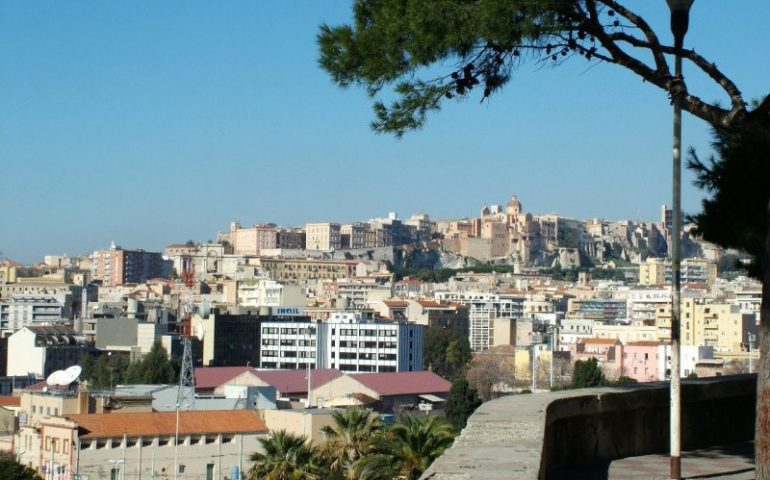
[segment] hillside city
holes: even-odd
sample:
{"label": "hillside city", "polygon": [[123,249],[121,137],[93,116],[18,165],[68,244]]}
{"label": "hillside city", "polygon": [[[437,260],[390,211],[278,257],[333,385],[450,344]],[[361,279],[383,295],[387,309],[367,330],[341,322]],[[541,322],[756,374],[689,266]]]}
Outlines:
{"label": "hillside city", "polygon": [[594,368],[602,385],[659,382],[670,379],[671,264],[668,256],[673,235],[682,241],[681,377],[701,378],[754,371],[762,285],[745,275],[746,257],[705,242],[687,228],[675,233],[667,206],[654,221],[579,219],[528,213],[514,194],[506,203],[483,206],[477,218],[437,220],[421,212],[402,220],[396,213],[355,223],[317,222],[298,227],[233,222],[211,240],[171,243],[161,252],[114,244],[85,255],[51,254],[28,266],[5,257],[0,263],[0,447],[45,479],[207,478],[258,478],[259,455],[269,455],[266,438],[299,438],[322,449],[334,443],[345,421],[377,421],[377,425],[425,428],[430,419],[446,418],[453,427],[447,446],[478,404],[498,397],[584,386],[585,368]]}

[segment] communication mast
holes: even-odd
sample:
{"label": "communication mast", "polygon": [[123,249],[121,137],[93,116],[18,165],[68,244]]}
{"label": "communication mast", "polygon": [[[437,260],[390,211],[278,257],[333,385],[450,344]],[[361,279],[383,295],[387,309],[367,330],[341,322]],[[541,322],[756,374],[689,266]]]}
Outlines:
{"label": "communication mast", "polygon": [[193,408],[195,397],[195,391],[194,368],[192,359],[191,338],[191,323],[193,311],[193,287],[195,283],[195,269],[192,257],[186,256],[182,258],[182,278],[184,283],[187,288],[187,301],[181,326],[180,333],[183,349],[182,362],[181,366],[177,396],[177,409],[183,405]]}

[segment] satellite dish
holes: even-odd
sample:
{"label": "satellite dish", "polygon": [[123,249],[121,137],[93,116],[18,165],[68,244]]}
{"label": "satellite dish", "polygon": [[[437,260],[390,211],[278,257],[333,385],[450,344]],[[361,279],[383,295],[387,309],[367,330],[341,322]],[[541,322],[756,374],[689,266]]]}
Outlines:
{"label": "satellite dish", "polygon": [[203,323],[200,323],[196,328],[196,336],[198,340],[202,341],[205,335],[205,328]]}
{"label": "satellite dish", "polygon": [[58,370],[53,372],[47,377],[46,382],[47,386],[61,386],[65,380],[65,378],[68,378],[67,374],[62,370]]}
{"label": "satellite dish", "polygon": [[77,365],[68,368],[63,371],[64,375],[62,378],[66,383],[64,383],[60,386],[67,386],[76,381],[79,377],[82,371],[81,367]]}

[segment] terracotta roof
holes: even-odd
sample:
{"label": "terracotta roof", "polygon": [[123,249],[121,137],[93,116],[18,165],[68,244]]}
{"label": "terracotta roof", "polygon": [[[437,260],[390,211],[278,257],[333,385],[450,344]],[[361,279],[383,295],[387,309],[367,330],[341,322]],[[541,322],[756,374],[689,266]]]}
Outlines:
{"label": "terracotta roof", "polygon": [[408,302],[404,301],[388,300],[384,300],[383,303],[387,306],[391,308],[398,307],[406,307],[408,306]]}
{"label": "terracotta roof", "polygon": [[246,366],[236,366],[232,367],[196,367],[194,372],[196,389],[214,389],[224,384],[228,381],[247,371],[252,371],[256,372],[256,369]]}
{"label": "terracotta roof", "polygon": [[417,300],[417,301],[421,306],[431,308],[450,308],[450,305],[440,303],[435,301],[429,300]]}
{"label": "terracotta roof", "polygon": [[[256,372],[257,376],[270,385],[275,387],[277,391],[284,395],[291,393],[307,394],[308,379],[306,370],[264,370]],[[344,375],[341,371],[336,369],[313,369],[311,376],[311,388],[316,388]]]}
{"label": "terracotta roof", "polygon": [[349,376],[360,383],[381,395],[396,395],[411,394],[434,393],[449,393],[451,387],[451,383],[430,371],[420,371],[416,372],[395,372],[373,373],[350,374]]}
{"label": "terracotta roof", "polygon": [[20,397],[12,396],[0,396],[0,406],[20,406]]}
{"label": "terracotta roof", "polygon": [[[165,412],[118,413],[102,414],[67,415],[66,417],[78,423],[80,427],[80,438],[122,437],[124,434],[131,437],[140,436],[174,435],[176,430],[176,411]],[[224,411],[179,411],[179,434],[236,433],[266,433],[269,429],[253,410],[228,410]]]}
{"label": "terracotta roof", "polygon": [[582,341],[582,343],[587,344],[593,344],[612,345],[621,342],[615,338],[589,338]]}

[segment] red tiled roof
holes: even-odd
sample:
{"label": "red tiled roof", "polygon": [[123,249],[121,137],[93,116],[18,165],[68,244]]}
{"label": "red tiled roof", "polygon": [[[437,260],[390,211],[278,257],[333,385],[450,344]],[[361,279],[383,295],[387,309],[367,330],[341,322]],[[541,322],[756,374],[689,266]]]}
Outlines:
{"label": "red tiled roof", "polygon": [[0,406],[20,406],[20,397],[12,396],[0,396]]}
{"label": "red tiled roof", "polygon": [[228,381],[247,371],[257,371],[253,367],[245,366],[235,366],[231,367],[202,367],[196,368],[194,372],[196,389],[214,389],[224,384]]}
{"label": "red tiled roof", "polygon": [[429,300],[417,300],[417,301],[421,306],[431,308],[448,308],[449,306],[450,305],[442,304],[440,303],[435,301]]}
{"label": "red tiled roof", "polygon": [[[282,394],[296,393],[307,394],[308,379],[306,370],[262,370],[256,372],[256,375],[264,381],[274,387]],[[329,382],[343,375],[342,371],[335,369],[313,369],[311,375],[311,388],[316,388]]]}
{"label": "red tiled roof", "polygon": [[373,373],[350,374],[349,376],[360,383],[381,395],[395,395],[412,394],[435,393],[449,393],[451,386],[450,382],[430,371],[421,371],[417,372],[395,372]]}
{"label": "red tiled roof", "polygon": [[[174,435],[176,430],[176,411],[165,412],[118,413],[102,414],[64,415],[79,424],[81,438],[121,437],[125,434],[132,437],[141,436]],[[225,411],[179,411],[179,434],[232,433],[265,433],[269,429],[253,410],[229,410]]]}
{"label": "red tiled roof", "polygon": [[388,300],[384,300],[383,303],[387,306],[391,308],[406,307],[408,306],[408,302],[404,301]]}
{"label": "red tiled roof", "polygon": [[626,346],[655,346],[666,345],[666,343],[665,342],[657,341],[635,341],[627,344]]}

